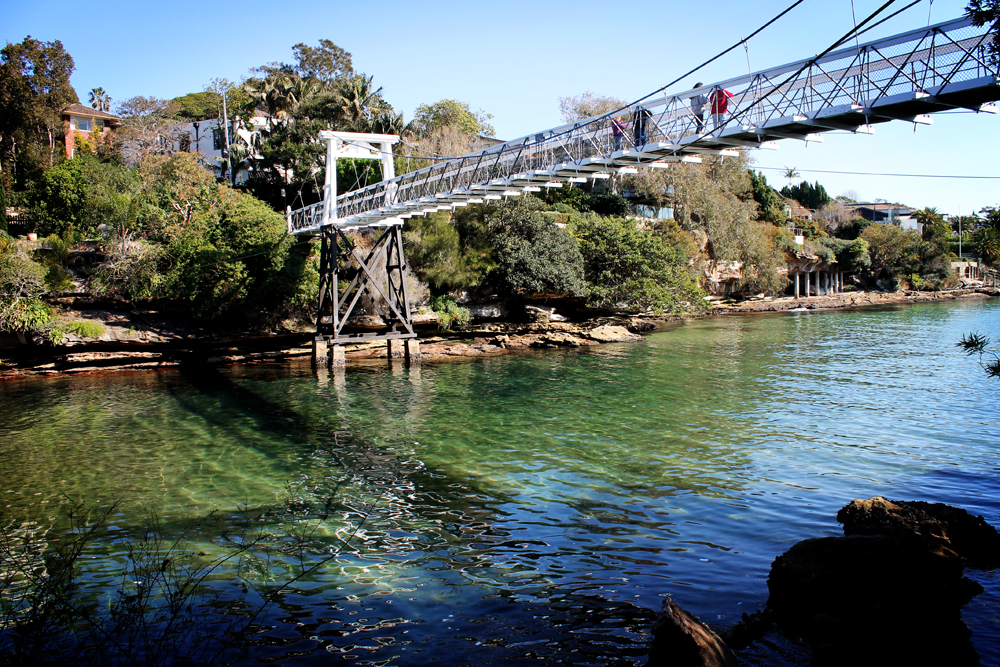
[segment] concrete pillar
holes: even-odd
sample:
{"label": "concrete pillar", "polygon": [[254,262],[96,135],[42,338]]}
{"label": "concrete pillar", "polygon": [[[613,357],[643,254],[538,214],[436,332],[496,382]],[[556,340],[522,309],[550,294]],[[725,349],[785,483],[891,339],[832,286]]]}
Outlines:
{"label": "concrete pillar", "polygon": [[329,352],[329,345],[328,341],[321,337],[317,337],[313,340],[312,355],[312,362],[314,366],[325,366],[330,363]]}
{"label": "concrete pillar", "polygon": [[333,344],[331,347],[331,364],[334,369],[343,369],[346,365],[346,360],[345,349],[343,345]]}
{"label": "concrete pillar", "polygon": [[405,355],[404,348],[404,341],[399,339],[391,339],[387,341],[387,357],[390,361],[403,359]]}
{"label": "concrete pillar", "polygon": [[794,297],[797,299],[800,295],[800,274],[796,273],[794,276]]}
{"label": "concrete pillar", "polygon": [[803,274],[804,284],[803,297],[810,297],[811,278],[809,272]]}
{"label": "concrete pillar", "polygon": [[409,364],[419,364],[421,357],[419,340],[415,338],[405,340],[406,359]]}

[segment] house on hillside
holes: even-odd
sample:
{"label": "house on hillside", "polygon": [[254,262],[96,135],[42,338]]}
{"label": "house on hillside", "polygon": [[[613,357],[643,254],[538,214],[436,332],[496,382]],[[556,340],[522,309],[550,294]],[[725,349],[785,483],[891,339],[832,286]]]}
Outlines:
{"label": "house on hillside", "polygon": [[[223,173],[222,162],[225,155],[226,141],[225,134],[218,118],[215,117],[199,121],[190,121],[179,124],[176,129],[177,143],[179,151],[198,153],[201,157],[203,163],[221,177]],[[229,128],[229,138],[230,146],[239,143],[248,146],[257,146],[256,138],[262,130],[270,128],[272,122],[263,112],[259,112],[251,120],[252,129],[246,129],[241,121],[233,121]],[[247,171],[238,171],[236,180],[237,184],[245,182],[248,177]]]}
{"label": "house on hillside", "polygon": [[913,211],[910,207],[897,203],[879,203],[867,203],[847,204],[847,207],[855,211],[860,217],[873,222],[894,222],[905,229],[912,229],[922,234],[922,227],[913,216]]}
{"label": "house on hillside", "polygon": [[803,206],[796,200],[784,197],[779,194],[779,198],[781,199],[784,206],[786,218],[793,218],[798,219],[813,220],[815,216],[815,211]]}
{"label": "house on hillside", "polygon": [[107,112],[87,107],[76,102],[63,111],[62,116],[64,124],[66,154],[68,159],[74,157],[81,140],[94,145],[99,144],[108,133],[121,125],[120,118]]}

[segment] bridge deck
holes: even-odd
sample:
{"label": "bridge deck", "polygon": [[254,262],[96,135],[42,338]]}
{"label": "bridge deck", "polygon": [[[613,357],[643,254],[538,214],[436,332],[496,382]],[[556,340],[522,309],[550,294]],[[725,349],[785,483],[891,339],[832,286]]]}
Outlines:
{"label": "bridge deck", "polygon": [[[874,124],[897,120],[929,124],[931,113],[957,108],[996,113],[990,102],[1000,100],[998,68],[989,62],[984,45],[993,37],[987,27],[975,27],[968,19],[958,19],[809,59],[699,88],[636,103],[618,112],[532,134],[341,195],[337,199],[336,213],[323,202],[291,212],[288,231],[295,234],[312,233],[328,223],[344,228],[401,224],[406,218],[570,183],[580,183],[636,169],[665,167],[674,162],[699,162],[702,155],[735,155],[740,148],[775,148],[779,140],[821,141],[823,132],[838,130],[872,134]],[[692,98],[721,89],[731,91],[730,112],[721,125],[714,127],[706,105],[706,124],[703,128],[691,110]],[[627,123],[627,130],[617,149],[611,121],[616,117]]]}

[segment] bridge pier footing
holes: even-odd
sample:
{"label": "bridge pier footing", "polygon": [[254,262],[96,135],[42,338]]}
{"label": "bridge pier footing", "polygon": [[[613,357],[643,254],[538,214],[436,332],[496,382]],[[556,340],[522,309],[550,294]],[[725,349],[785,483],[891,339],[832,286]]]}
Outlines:
{"label": "bridge pier footing", "polygon": [[334,343],[321,336],[317,336],[313,341],[312,364],[317,367],[331,367],[337,369],[342,369],[346,366],[345,346]]}
{"label": "bridge pier footing", "polygon": [[323,337],[317,337],[313,340],[312,351],[312,365],[321,367],[330,365],[329,350],[329,344]]}
{"label": "bridge pier footing", "polygon": [[421,359],[420,344],[418,339],[413,338],[405,340],[406,356],[407,362],[410,364],[419,364]]}

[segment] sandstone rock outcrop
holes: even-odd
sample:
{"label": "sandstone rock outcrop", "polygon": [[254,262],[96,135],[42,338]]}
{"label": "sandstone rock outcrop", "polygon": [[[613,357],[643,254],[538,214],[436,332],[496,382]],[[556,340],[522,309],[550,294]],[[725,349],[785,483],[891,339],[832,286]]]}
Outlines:
{"label": "sandstone rock outcrop", "polygon": [[971,515],[967,511],[941,503],[929,503],[921,501],[892,501],[882,497],[874,497],[866,500],[855,499],[838,512],[837,518],[844,526],[845,535],[876,535],[906,537],[917,536],[929,541],[942,543],[968,561],[972,567],[990,569],[1000,566],[1000,534],[980,516]]}

